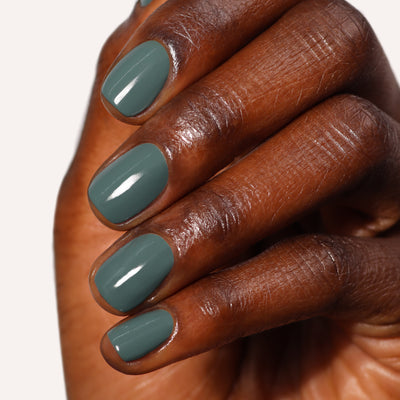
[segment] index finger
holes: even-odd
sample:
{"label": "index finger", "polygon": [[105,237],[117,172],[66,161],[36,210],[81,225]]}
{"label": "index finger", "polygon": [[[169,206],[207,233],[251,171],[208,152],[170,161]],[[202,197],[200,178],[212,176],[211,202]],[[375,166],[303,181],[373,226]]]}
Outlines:
{"label": "index finger", "polygon": [[[248,1],[236,0],[227,1],[223,0],[200,1],[196,0],[170,0],[159,6],[141,25],[128,42],[111,67],[102,87],[103,101],[108,110],[118,119],[133,124],[141,124],[178,93],[220,64],[271,24],[281,15],[300,0],[252,0]],[[147,5],[152,8],[160,2]],[[148,12],[140,9],[140,13]]]}

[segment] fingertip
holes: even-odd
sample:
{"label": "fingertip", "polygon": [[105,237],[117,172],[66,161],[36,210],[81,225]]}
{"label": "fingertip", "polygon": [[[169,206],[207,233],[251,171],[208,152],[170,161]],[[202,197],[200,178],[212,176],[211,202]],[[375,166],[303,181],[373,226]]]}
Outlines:
{"label": "fingertip", "polygon": [[162,150],[153,142],[141,143],[110,159],[96,174],[90,183],[88,190],[88,197],[92,208],[96,216],[109,227],[121,230],[131,226],[134,219],[139,216],[160,198],[167,188],[169,180],[169,168],[167,158]]}
{"label": "fingertip", "polygon": [[93,266],[89,275],[89,285],[91,293],[94,299],[98,305],[106,311],[112,314],[119,316],[126,316],[127,313],[118,310],[110,305],[104,298],[101,294],[95,280],[96,275],[101,265],[96,262]]}
{"label": "fingertip", "polygon": [[116,63],[112,67],[105,78],[101,88],[101,92],[103,103],[109,112],[117,118],[125,122],[132,124],[136,124],[142,121],[140,117],[148,115],[151,109],[153,104],[157,103],[157,99],[162,91],[169,77],[172,63],[171,63],[168,47],[156,40],[145,40],[135,46]]}
{"label": "fingertip", "polygon": [[100,92],[100,97],[104,107],[112,117],[124,123],[132,125],[141,125],[144,121],[140,117],[136,119],[133,119],[119,111],[117,107],[115,107],[113,103],[109,101],[103,92],[104,82],[103,83],[102,88]]}
{"label": "fingertip", "polygon": [[107,332],[102,339],[100,348],[103,356],[109,365],[121,372],[128,374],[139,374],[152,371],[164,365],[162,351],[172,338],[175,328],[175,320],[171,313],[164,309],[159,308],[145,312],[134,317],[122,321]]}
{"label": "fingertip", "polygon": [[132,232],[125,235],[95,261],[89,276],[89,282],[94,298],[103,309],[117,315],[127,315],[149,306],[145,299],[154,294],[167,277],[174,266],[175,257],[174,252],[167,240],[157,233],[147,232],[132,237]]}
{"label": "fingertip", "polygon": [[107,333],[101,338],[100,349],[101,353],[104,359],[111,367],[120,372],[129,375],[134,375],[135,373],[130,369],[128,364],[123,360],[122,360],[114,346],[113,346]]}

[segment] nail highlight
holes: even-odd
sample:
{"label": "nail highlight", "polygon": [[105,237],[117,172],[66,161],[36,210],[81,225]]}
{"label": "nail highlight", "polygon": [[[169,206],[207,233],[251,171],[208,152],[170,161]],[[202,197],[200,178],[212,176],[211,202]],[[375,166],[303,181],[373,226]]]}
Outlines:
{"label": "nail highlight", "polygon": [[172,268],[174,263],[174,255],[168,243],[162,238],[155,234],[146,234],[136,238],[121,248],[103,263],[98,270],[95,276],[94,281],[99,292],[106,302],[116,309],[122,312],[127,312],[143,302],[161,283],[168,274]]}
{"label": "nail highlight", "polygon": [[109,221],[116,224],[124,222],[133,217],[144,209],[155,200],[165,187],[168,181],[168,168],[166,160],[164,156],[157,146],[149,143],[145,143],[134,148],[121,156],[108,166],[95,177],[89,186],[88,193],[90,200],[100,213]]}
{"label": "nail highlight", "polygon": [[136,47],[117,63],[108,75],[103,84],[102,89],[102,93],[105,98],[112,105],[122,114],[127,117],[132,117],[143,111],[151,105],[162,89],[168,76],[170,67],[169,57],[165,48],[158,41],[146,41]]}
{"label": "nail highlight", "polygon": [[174,325],[174,321],[170,313],[165,310],[160,309],[151,311],[129,320],[109,331],[107,335],[111,343],[121,358],[126,362],[135,360],[144,356],[159,346],[169,338],[173,331]]}

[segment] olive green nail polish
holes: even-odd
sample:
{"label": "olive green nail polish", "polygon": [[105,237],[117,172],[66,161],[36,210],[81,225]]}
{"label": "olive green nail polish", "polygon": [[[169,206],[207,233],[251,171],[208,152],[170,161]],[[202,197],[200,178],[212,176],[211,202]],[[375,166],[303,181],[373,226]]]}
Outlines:
{"label": "olive green nail polish", "polygon": [[169,338],[173,331],[174,325],[174,321],[170,313],[162,309],[158,309],[141,315],[125,322],[109,331],[108,336],[111,343],[121,358],[126,362],[135,360],[144,356],[156,348]]}
{"label": "olive green nail polish", "polygon": [[166,160],[164,156],[157,146],[149,143],[144,143],[132,149],[117,159],[103,170],[94,178],[89,187],[88,194],[91,201],[100,213],[108,220],[113,223],[121,223],[131,218],[147,207],[150,203],[154,201],[162,191],[166,185],[168,180],[168,168]]}
{"label": "olive green nail polish", "polygon": [[99,292],[104,299],[109,304],[116,309],[122,312],[127,312],[141,303],[158,287],[170,271],[174,263],[174,256],[172,250],[165,240],[155,234],[146,234],[136,238],[121,248],[103,263],[98,270],[95,276],[94,280]]}
{"label": "olive green nail polish", "polygon": [[102,93],[109,103],[125,116],[132,117],[138,114],[151,105],[162,89],[168,76],[170,65],[168,53],[164,47],[157,41],[146,41],[136,47],[117,63],[108,75],[103,84],[102,89]]}
{"label": "olive green nail polish", "polygon": [[141,7],[142,5],[143,7],[146,6],[152,2],[152,0],[140,0]]}

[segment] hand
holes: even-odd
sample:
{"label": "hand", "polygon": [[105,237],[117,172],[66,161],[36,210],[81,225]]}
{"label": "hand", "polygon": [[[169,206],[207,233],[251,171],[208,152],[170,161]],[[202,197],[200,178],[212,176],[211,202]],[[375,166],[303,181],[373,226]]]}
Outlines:
{"label": "hand", "polygon": [[[400,399],[399,351],[400,347],[400,241],[398,227],[400,212],[399,89],[377,40],[363,17],[343,1],[244,1],[154,0],[148,6],[137,5],[133,14],[108,40],[101,55],[94,89],[79,149],[61,189],[56,220],[57,289],[66,380],[70,398],[144,398],[253,399],[328,399],[345,398]],[[119,322],[102,341],[102,354],[115,369],[137,376],[124,375],[108,367],[97,350],[102,335]],[[107,247],[90,272],[90,287],[98,302],[107,312],[94,303],[86,283],[90,264]],[[102,224],[91,214],[86,195],[88,184],[91,206]],[[103,86],[103,102],[113,116],[104,109],[99,95]],[[127,231],[120,239],[116,229]]]}

